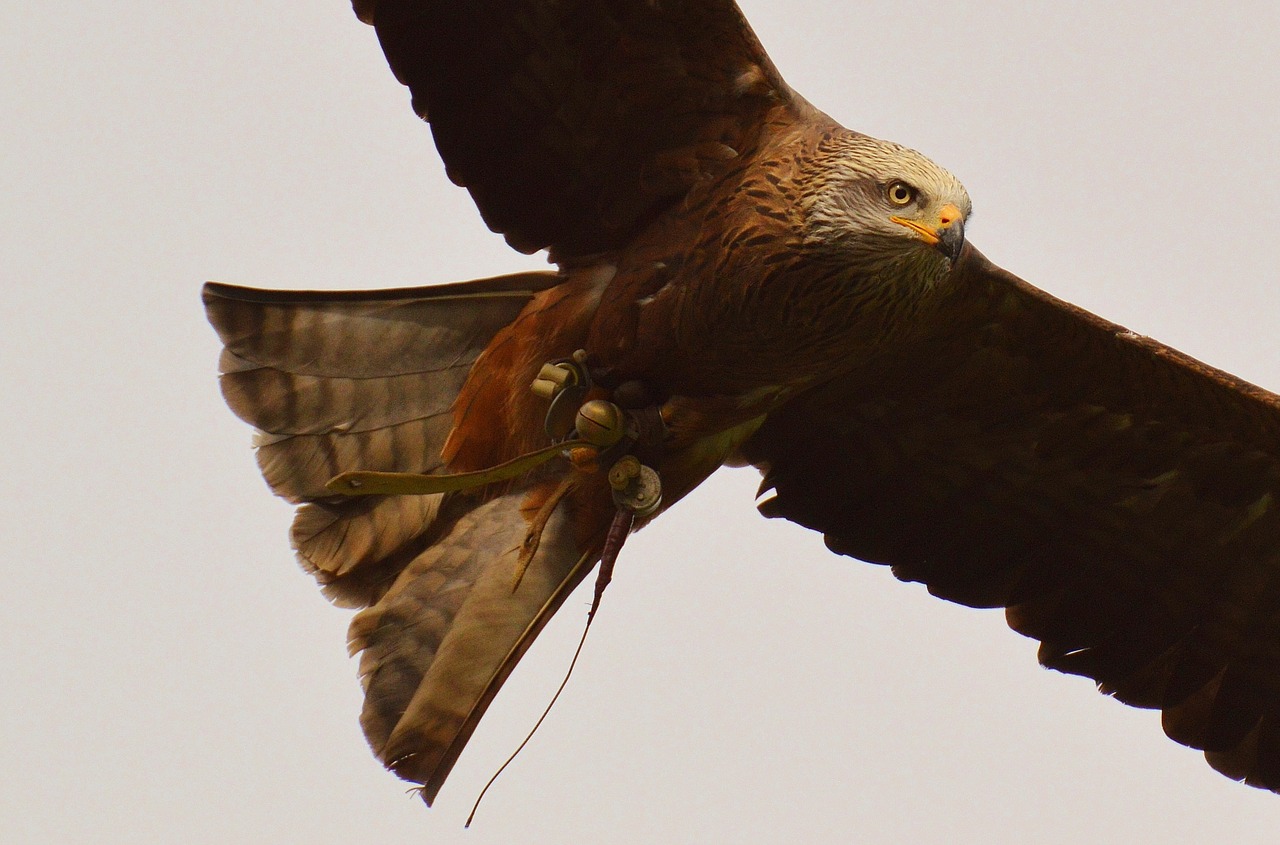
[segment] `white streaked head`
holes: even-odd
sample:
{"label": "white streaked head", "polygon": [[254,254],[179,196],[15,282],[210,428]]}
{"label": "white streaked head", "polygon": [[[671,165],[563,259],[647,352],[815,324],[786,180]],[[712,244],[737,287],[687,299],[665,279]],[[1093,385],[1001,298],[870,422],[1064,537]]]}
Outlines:
{"label": "white streaked head", "polygon": [[812,164],[821,171],[814,173],[805,208],[806,244],[832,254],[861,271],[877,276],[905,274],[929,284],[938,281],[949,269],[963,245],[964,225],[971,213],[971,202],[963,185],[952,174],[918,152],[893,143],[850,132],[829,137],[819,147]]}

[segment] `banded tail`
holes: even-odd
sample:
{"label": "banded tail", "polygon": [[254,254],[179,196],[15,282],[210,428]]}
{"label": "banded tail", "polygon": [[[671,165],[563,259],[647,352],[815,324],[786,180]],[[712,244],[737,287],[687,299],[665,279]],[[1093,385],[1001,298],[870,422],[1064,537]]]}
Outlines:
{"label": "banded tail", "polygon": [[225,345],[220,366],[222,391],[233,412],[257,428],[255,452],[265,478],[275,494],[300,505],[290,533],[299,561],[336,605],[361,609],[350,626],[350,650],[361,653],[360,673],[366,696],[361,723],[374,752],[391,771],[422,786],[421,795],[430,805],[490,701],[545,622],[595,562],[590,542],[572,532],[564,508],[551,515],[530,567],[513,593],[513,576],[530,521],[527,484],[498,496],[473,493],[414,496],[335,497],[323,488],[331,477],[349,469],[421,473],[446,472],[443,450],[454,426],[454,405],[476,361],[502,331],[563,277],[542,271],[436,287],[353,293],[277,292],[209,283],[202,293],[209,318]]}

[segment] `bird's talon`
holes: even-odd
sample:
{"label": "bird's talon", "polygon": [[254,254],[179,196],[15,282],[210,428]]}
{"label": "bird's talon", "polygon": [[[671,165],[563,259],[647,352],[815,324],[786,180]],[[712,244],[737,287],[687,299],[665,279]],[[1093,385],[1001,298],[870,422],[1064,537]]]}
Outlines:
{"label": "bird's talon", "polygon": [[599,468],[598,461],[600,453],[598,449],[592,446],[577,445],[567,450],[566,457],[577,470],[585,473],[594,472]]}
{"label": "bird's talon", "polygon": [[522,543],[513,575],[511,588],[513,593],[518,589],[528,568],[539,548],[542,535],[552,515],[566,496],[576,486],[577,481],[572,475],[562,480],[541,505],[530,522],[526,535]]}

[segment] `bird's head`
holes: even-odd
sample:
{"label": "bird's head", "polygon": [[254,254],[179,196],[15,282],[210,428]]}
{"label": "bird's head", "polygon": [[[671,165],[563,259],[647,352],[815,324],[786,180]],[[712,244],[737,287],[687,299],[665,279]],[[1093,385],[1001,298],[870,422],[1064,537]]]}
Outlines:
{"label": "bird's head", "polygon": [[829,138],[812,161],[821,171],[813,181],[818,187],[810,193],[806,211],[806,242],[821,249],[835,251],[843,261],[874,275],[910,276],[931,284],[944,276],[963,248],[965,223],[971,212],[971,203],[965,188],[952,174],[919,153],[899,145],[853,132]]}

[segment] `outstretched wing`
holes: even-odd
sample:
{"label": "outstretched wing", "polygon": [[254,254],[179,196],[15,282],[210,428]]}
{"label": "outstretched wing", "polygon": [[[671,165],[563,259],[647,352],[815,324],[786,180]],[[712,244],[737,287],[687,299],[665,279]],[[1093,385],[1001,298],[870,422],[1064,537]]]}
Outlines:
{"label": "outstretched wing", "polygon": [[810,391],[772,414],[742,450],[775,493],[760,509],[822,532],[832,551],[890,566],[899,579],[923,582],[935,596],[977,607],[1004,606],[1010,627],[1041,642],[1038,658],[1047,667],[1093,678],[1101,690],[1133,706],[1162,709],[1165,732],[1177,741],[1202,750],[1215,769],[1256,786],[1280,791],[1280,398],[1063,302],[1000,270],[970,248],[956,267],[943,321],[911,348]]}
{"label": "outstretched wing", "polygon": [[412,92],[414,110],[429,122],[451,180],[468,188],[488,226],[524,253],[550,247],[555,261],[617,248],[640,226],[754,143],[767,111],[779,104],[802,104],[780,78],[733,0],[674,2],[646,0],[473,0],[354,0],[358,17],[374,26],[393,72]]}

